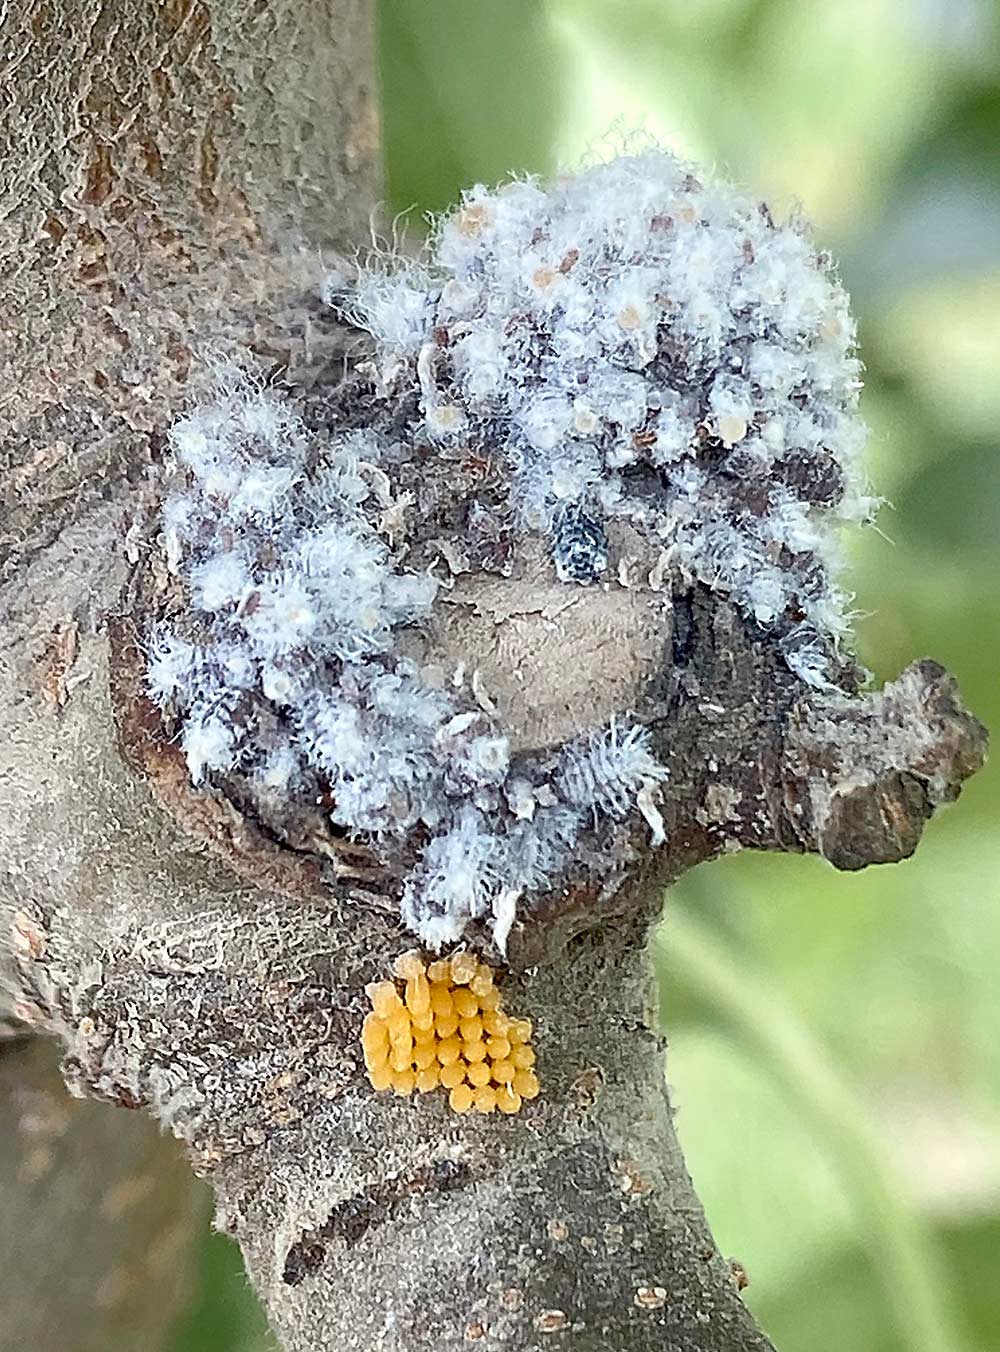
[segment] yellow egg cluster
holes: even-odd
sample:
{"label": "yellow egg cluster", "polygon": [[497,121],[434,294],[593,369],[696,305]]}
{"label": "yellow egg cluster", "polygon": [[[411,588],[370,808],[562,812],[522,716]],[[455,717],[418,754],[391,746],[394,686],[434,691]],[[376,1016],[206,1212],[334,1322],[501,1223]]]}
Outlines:
{"label": "yellow egg cluster", "polygon": [[395,981],[376,982],[365,988],[373,1007],[363,1023],[362,1042],[369,1081],[377,1091],[391,1090],[399,1096],[430,1092],[441,1085],[449,1092],[449,1105],[455,1112],[517,1113],[525,1100],[537,1097],[540,1085],[534,1072],[535,1054],[530,1044],[532,1026],[528,1019],[513,1019],[504,1013],[492,969],[469,952],[425,964],[419,953],[412,951],[399,956],[394,965]]}

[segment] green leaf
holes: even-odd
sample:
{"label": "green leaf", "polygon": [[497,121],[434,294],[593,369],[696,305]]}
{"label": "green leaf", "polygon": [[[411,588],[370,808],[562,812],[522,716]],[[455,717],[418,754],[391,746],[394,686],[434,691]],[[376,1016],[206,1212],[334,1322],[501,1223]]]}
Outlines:
{"label": "green leaf", "polygon": [[278,1345],[268,1330],[267,1322],[245,1274],[239,1248],[233,1241],[216,1232],[209,1232],[205,1237],[200,1268],[200,1288],[190,1311],[175,1332],[171,1352],[278,1352]]}
{"label": "green leaf", "polygon": [[[783,1352],[909,1352],[894,1332],[881,1299],[877,1278],[862,1251],[847,1248],[825,1261],[812,1261],[787,1280],[780,1292],[754,1303],[755,1312]],[[1000,1321],[1000,1286],[995,1269],[1000,1248],[1000,1216],[989,1215],[943,1226],[937,1231],[936,1240],[956,1278],[956,1296],[963,1310],[970,1340],[968,1352],[995,1352]]]}
{"label": "green leaf", "polygon": [[552,168],[552,149],[564,85],[562,55],[548,25],[545,8],[530,0],[506,0],[503,5],[477,4],[462,0],[381,0],[379,41],[388,196],[392,210],[441,210],[456,201],[462,189],[478,181],[494,183],[515,170],[545,172]]}

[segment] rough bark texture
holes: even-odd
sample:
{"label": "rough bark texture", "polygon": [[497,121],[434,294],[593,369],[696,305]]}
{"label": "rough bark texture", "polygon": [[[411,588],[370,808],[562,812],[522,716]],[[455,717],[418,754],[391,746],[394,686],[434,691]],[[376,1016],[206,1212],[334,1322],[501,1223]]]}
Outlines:
{"label": "rough bark texture", "polygon": [[0,115],[0,259],[7,321],[2,335],[4,436],[0,457],[0,578],[13,578],[39,553],[113,497],[123,478],[141,479],[152,442],[175,408],[205,379],[204,358],[254,352],[274,369],[300,372],[317,357],[309,317],[325,246],[363,237],[371,204],[377,135],[370,6],[362,0],[334,3],[230,3],[76,0],[56,5],[38,1],[0,9],[6,68]]}
{"label": "rough bark texture", "polygon": [[68,1095],[59,1073],[57,1048],[45,1039],[0,1043],[0,1195],[3,1199],[3,1224],[0,1228],[0,1349],[5,1352],[68,1347],[80,1352],[139,1347],[152,1352],[168,1344],[174,1323],[192,1294],[193,1243],[205,1226],[207,1197],[189,1171],[180,1148],[144,1116],[112,1114],[98,1104],[76,1102]]}
{"label": "rough bark texture", "polygon": [[[19,99],[10,112],[2,246],[16,323],[5,341],[7,420],[0,491],[0,919],[0,980],[11,1016],[61,1038],[72,1089],[153,1113],[188,1144],[195,1166],[215,1187],[219,1223],[238,1238],[276,1329],[290,1351],[552,1346],[718,1352],[765,1348],[711,1239],[679,1154],[667,1102],[643,936],[665,885],[692,864],[740,846],[819,851],[840,868],[905,857],[925,820],[980,763],[985,737],[934,663],[918,664],[881,695],[808,695],[766,643],[714,592],[679,585],[662,632],[637,673],[619,615],[594,653],[590,682],[612,686],[631,670],[622,701],[638,704],[671,775],[663,805],[668,844],[653,855],[638,833],[614,827],[587,845],[621,859],[614,887],[595,895],[584,850],[574,879],[512,941],[507,1006],[534,1019],[544,1095],[515,1118],[456,1118],[433,1096],[415,1101],[374,1096],[363,1077],[358,1036],[368,983],[410,942],[399,926],[395,877],[366,876],[279,846],[219,796],[190,789],[137,686],[135,573],[145,567],[148,543],[136,525],[159,432],[201,379],[200,353],[252,348],[301,389],[328,378],[338,339],[310,320],[314,245],[358,233],[371,197],[374,152],[370,12],[367,3],[76,4],[57,26],[45,4],[4,23]],[[525,661],[546,646],[549,680],[579,633],[579,616],[522,604],[479,640],[488,650],[513,625]]]}

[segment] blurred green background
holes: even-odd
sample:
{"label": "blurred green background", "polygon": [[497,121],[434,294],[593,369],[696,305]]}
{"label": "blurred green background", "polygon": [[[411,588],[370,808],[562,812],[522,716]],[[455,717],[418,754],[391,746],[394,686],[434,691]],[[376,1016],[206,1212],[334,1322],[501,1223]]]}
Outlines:
{"label": "blurred green background", "polygon": [[[642,131],[762,193],[779,209],[800,200],[839,262],[859,319],[872,474],[888,505],[879,526],[850,542],[861,656],[881,681],[926,654],[955,672],[968,703],[990,727],[1000,725],[1000,12],[985,0],[382,0],[380,30],[388,204],[419,236],[425,211],[447,207],[464,185],[521,168],[546,172]],[[695,871],[674,891],[657,945],[672,1089],[685,1154],[721,1247],[749,1271],[746,1298],[782,1352],[997,1352],[1000,1332],[1000,761],[973,780],[959,804],[930,825],[915,860],[847,877],[812,859],[740,856]],[[177,1336],[177,1352],[259,1352],[269,1345],[229,1244],[216,1237],[207,1243],[201,1300]]]}

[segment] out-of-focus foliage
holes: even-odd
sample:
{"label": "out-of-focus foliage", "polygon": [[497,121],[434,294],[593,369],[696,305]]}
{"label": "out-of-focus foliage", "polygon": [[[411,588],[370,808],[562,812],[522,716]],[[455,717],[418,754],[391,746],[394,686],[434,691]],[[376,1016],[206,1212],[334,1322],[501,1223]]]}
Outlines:
{"label": "out-of-focus foliage", "polygon": [[[954,670],[970,705],[989,726],[1000,727],[1000,23],[990,0],[479,0],[382,0],[381,41],[389,209],[411,212],[411,233],[419,236],[423,211],[445,207],[464,185],[518,168],[544,172],[644,132],[758,190],[780,208],[799,199],[836,256],[859,318],[874,480],[889,502],[879,527],[850,541],[860,653],[881,681],[917,656],[932,655]],[[941,1304],[953,1352],[993,1352],[1000,1343],[996,1266],[1000,1225],[1000,762],[973,780],[959,804],[930,826],[914,860],[853,876],[837,875],[817,860],[742,856],[696,870],[672,893],[671,907],[707,926],[719,963],[770,992],[781,1017],[815,1045],[844,1086],[843,1100],[872,1128],[901,1212],[930,1239],[942,1278]],[[746,1297],[783,1352],[913,1352],[884,1281],[870,1202],[844,1144],[854,1129],[822,1130],[809,1093],[685,966],[684,945],[670,946],[669,914],[659,946],[665,1018],[672,1034],[669,1073],[686,1154],[722,1248],[738,1256],[751,1274]],[[178,1347],[257,1352],[265,1345],[237,1311],[239,1280],[215,1239],[201,1314]]]}
{"label": "out-of-focus foliage", "polygon": [[[171,1352],[278,1352],[278,1345],[269,1333],[264,1315],[247,1282],[238,1250],[235,1243],[213,1232],[205,1239],[200,1278],[200,1286],[190,1311],[175,1331]],[[109,1349],[109,1352],[125,1352],[125,1349]]]}

